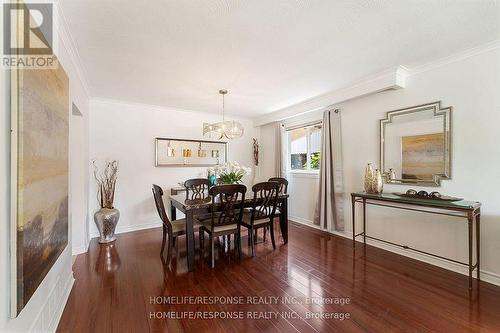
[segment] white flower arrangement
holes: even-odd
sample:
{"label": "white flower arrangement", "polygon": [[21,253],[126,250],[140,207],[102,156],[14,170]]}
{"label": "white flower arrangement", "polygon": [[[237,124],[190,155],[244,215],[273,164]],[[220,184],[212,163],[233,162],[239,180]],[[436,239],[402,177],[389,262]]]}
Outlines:
{"label": "white flower arrangement", "polygon": [[218,178],[218,182],[222,184],[234,184],[240,181],[243,177],[243,176],[251,174],[251,168],[241,165],[237,162],[229,162],[209,168],[208,169],[209,174],[214,174]]}

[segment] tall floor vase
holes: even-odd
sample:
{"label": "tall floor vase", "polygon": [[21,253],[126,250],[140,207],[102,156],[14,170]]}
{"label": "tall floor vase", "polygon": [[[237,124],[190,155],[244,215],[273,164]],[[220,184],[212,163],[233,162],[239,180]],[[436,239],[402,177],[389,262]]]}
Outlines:
{"label": "tall floor vase", "polygon": [[119,210],[114,208],[108,209],[110,208],[102,208],[94,214],[94,220],[100,234],[99,243],[106,243],[113,242],[116,238],[115,231],[120,215]]}

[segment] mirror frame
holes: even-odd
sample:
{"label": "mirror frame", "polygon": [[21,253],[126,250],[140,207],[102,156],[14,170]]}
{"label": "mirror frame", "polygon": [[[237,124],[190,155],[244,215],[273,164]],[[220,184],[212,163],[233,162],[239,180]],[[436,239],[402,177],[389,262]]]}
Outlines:
{"label": "mirror frame", "polygon": [[[224,159],[218,162],[221,164],[227,162],[228,158],[228,143],[223,141],[196,140],[192,139],[184,139],[170,138],[156,137],[155,140],[155,167],[209,167],[217,165],[217,163],[165,163],[160,161],[159,144],[164,141],[180,142],[189,143],[208,143],[219,144],[224,152]],[[194,154],[197,149],[193,149]]]}
{"label": "mirror frame", "polygon": [[[452,151],[451,147],[452,137],[452,124],[451,120],[452,116],[452,107],[441,108],[441,101],[436,102],[420,105],[406,108],[390,111],[386,113],[386,118],[380,120],[380,169],[384,176],[384,181],[389,184],[411,184],[421,186],[441,186],[441,179],[451,179],[451,157]],[[445,134],[448,127],[448,135],[445,135],[445,152],[449,152],[445,156],[445,169],[443,174],[435,174],[432,180],[399,179],[389,179],[388,170],[385,170],[384,159],[385,155],[384,153],[385,129],[386,125],[392,123],[394,117],[428,110],[432,110],[435,116],[443,116],[443,130]]]}

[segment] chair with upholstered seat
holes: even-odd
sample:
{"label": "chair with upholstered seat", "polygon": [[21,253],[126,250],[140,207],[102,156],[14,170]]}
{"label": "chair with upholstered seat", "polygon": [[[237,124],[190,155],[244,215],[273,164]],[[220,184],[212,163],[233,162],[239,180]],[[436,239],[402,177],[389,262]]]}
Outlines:
{"label": "chair with upholstered seat", "polygon": [[[164,249],[166,244],[166,239],[168,236],[168,241],[167,262],[171,262],[170,261],[172,257],[172,252],[175,246],[175,243],[177,236],[184,235],[186,232],[186,219],[181,219],[170,221],[166,213],[163,201],[163,190],[157,185],[153,184],[152,190],[157,210],[161,220],[162,220],[163,235],[161,249],[160,254],[163,258],[164,253]],[[195,230],[200,229],[201,225],[195,222],[193,226]]]}
{"label": "chair with upholstered seat", "polygon": [[270,231],[272,244],[274,249],[276,248],[274,234],[273,221],[275,214],[277,205],[279,189],[279,184],[276,182],[262,182],[254,185],[252,188],[254,195],[252,208],[250,212],[245,212],[241,224],[248,229],[249,243],[252,247],[252,256],[255,256],[255,242],[254,238],[257,233],[256,231],[261,228],[269,227]]}
{"label": "chair with upholstered seat", "polygon": [[[287,179],[280,177],[273,177],[268,179],[268,181],[273,182],[277,182],[279,185],[279,195],[287,194],[288,184],[289,184]],[[275,216],[279,216],[279,217],[281,221],[284,217],[283,210],[281,201],[278,201]],[[264,232],[263,239],[264,243],[266,240],[266,230],[269,228],[264,228]]]}
{"label": "chair with upholstered seat", "polygon": [[235,234],[235,244],[238,250],[239,257],[241,257],[241,245],[240,224],[243,214],[243,208],[240,203],[245,200],[246,186],[238,184],[232,185],[221,185],[210,188],[209,193],[212,198],[212,207],[209,219],[200,220],[195,216],[195,220],[203,226],[200,229],[200,246],[202,250],[202,257],[204,248],[203,239],[203,233],[207,232],[209,236],[211,252],[211,267],[214,268],[215,264],[215,238],[222,236],[228,236],[230,242],[230,236]]}

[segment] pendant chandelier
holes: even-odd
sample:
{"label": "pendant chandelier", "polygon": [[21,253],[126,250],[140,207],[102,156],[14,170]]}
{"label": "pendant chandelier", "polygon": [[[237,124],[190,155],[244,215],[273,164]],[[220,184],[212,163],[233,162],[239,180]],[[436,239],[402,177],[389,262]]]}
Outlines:
{"label": "pendant chandelier", "polygon": [[244,134],[244,129],[241,123],[233,120],[225,120],[225,95],[229,92],[226,90],[219,90],[219,92],[222,96],[222,122],[212,123],[203,123],[203,136],[207,135],[211,138],[214,137],[220,139],[226,138],[231,140],[232,139],[240,138]]}

